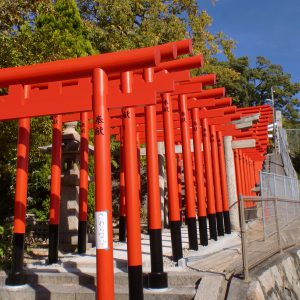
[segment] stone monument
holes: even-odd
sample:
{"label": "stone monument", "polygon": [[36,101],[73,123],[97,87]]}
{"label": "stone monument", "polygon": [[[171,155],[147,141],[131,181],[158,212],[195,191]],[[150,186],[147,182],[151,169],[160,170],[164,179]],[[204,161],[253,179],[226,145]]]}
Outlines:
{"label": "stone monument", "polygon": [[[79,189],[80,167],[80,135],[76,130],[77,122],[64,122],[65,127],[62,134],[62,163],[61,194],[60,214],[59,235],[59,250],[63,252],[74,252],[78,244],[78,229],[79,207]],[[51,154],[52,145],[40,147],[40,150],[44,153]],[[93,154],[93,147],[89,145],[89,153]]]}

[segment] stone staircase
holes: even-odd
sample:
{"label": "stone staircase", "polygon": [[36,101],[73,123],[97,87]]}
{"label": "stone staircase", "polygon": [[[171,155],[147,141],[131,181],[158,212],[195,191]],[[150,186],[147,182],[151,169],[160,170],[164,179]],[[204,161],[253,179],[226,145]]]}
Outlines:
{"label": "stone staircase", "polygon": [[[163,241],[164,263],[165,270],[168,274],[169,288],[165,290],[149,290],[145,284],[144,299],[163,299],[174,300],[178,299],[211,300],[224,300],[229,281],[229,278],[224,271],[235,259],[234,255],[240,244],[240,237],[235,233],[221,237],[216,241],[211,241],[207,247],[200,246],[199,251],[188,251],[188,238],[187,229],[184,225],[182,229],[183,248],[185,257],[177,267],[170,259],[171,249],[171,239],[169,230],[163,230]],[[48,249],[40,248],[35,250],[25,258],[26,265],[25,272],[27,285],[20,287],[11,287],[5,286],[6,274],[0,271],[0,300],[21,299],[31,300],[36,299],[63,299],[82,299],[86,300],[95,299],[96,248],[89,249],[85,255],[81,255],[69,253],[59,253],[59,263],[50,266],[46,264]],[[115,299],[128,299],[127,256],[126,243],[114,242],[115,293]],[[149,236],[142,234],[143,271],[146,275],[150,270],[150,257]],[[208,257],[211,264],[208,266],[203,264]]]}
{"label": "stone staircase", "polygon": [[[85,299],[83,300],[95,299],[95,274],[82,273],[82,272],[69,269],[68,272],[61,272],[37,271],[27,269],[25,275],[27,284],[19,287],[11,287],[5,286],[6,275],[3,271],[0,275],[0,299],[10,300],[45,300],[49,299],[54,300],[78,300]],[[176,300],[194,299],[197,287],[200,281],[200,276],[198,272],[170,272],[168,277],[169,281],[169,288],[164,290],[156,290],[144,289],[145,299],[163,299]],[[119,300],[128,299],[127,274],[122,272],[115,273],[115,299]]]}

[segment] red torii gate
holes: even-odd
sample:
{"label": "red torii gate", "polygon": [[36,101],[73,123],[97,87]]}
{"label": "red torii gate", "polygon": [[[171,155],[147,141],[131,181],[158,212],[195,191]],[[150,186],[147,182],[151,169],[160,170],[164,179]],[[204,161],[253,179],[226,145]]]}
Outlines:
{"label": "red torii gate", "polygon": [[[224,89],[213,89],[215,90],[210,90],[201,92],[200,95],[198,92],[197,97],[202,98],[206,96],[224,94]],[[177,86],[176,91],[176,93],[181,93],[186,92],[191,90],[195,91],[196,86],[191,84],[188,85],[189,89],[186,89],[186,85]],[[193,79],[193,83],[200,82],[206,82],[206,83],[214,79],[211,75],[207,76],[200,76],[199,78],[195,78]],[[197,241],[197,237],[195,237],[190,239],[190,241]],[[211,101],[207,101],[207,105],[211,105]],[[223,101],[222,104],[224,103],[224,104],[228,102],[226,98],[225,100],[227,101]],[[167,68],[169,63],[166,63],[165,66]],[[76,120],[76,116],[72,116],[71,119],[75,118]],[[121,112],[118,112],[119,116],[121,115]],[[181,249],[181,246],[178,246],[178,249]],[[194,233],[196,233],[196,229],[195,227]],[[122,124],[118,123],[119,127]],[[195,92],[194,94],[194,98],[196,96]],[[173,254],[177,252],[173,251]],[[195,248],[197,246],[197,242],[196,244]],[[182,60],[186,60],[188,59],[184,59]],[[113,113],[112,111],[109,113]],[[178,70],[178,69],[179,68],[175,69]],[[177,236],[179,236],[178,233]],[[182,252],[182,250],[179,251]],[[211,99],[206,99],[209,100]],[[77,118],[78,120],[78,115]]]}
{"label": "red torii gate", "polygon": [[[216,111],[203,111],[201,116],[202,118],[205,117],[205,113],[208,113],[208,116],[212,116],[211,117],[215,116],[215,117],[219,115],[220,117],[221,113],[220,115],[221,112],[216,112],[215,114],[211,114]],[[231,118],[237,118],[236,117],[238,116],[235,114],[231,116],[232,117],[230,118],[226,117],[227,118],[220,119],[220,118],[215,121],[218,122],[224,123],[222,122],[231,120]],[[118,130],[116,131],[115,132],[115,133],[119,134],[119,130]],[[229,108],[224,108],[224,112],[226,109],[229,110],[227,109]],[[199,206],[199,202],[198,200],[198,204]],[[202,175],[198,177],[200,177],[203,175],[201,174]],[[221,111],[221,109],[218,110]],[[187,119],[189,119],[188,117]],[[195,142],[194,144],[196,144]],[[229,231],[228,229],[227,231]],[[143,132],[143,129],[142,130]],[[180,142],[180,139],[179,140]],[[198,198],[199,200],[199,197]]]}
{"label": "red torii gate", "polygon": [[[259,180],[259,171],[262,165],[262,162],[265,158],[265,153],[268,141],[268,136],[267,132],[269,123],[272,122],[272,109],[268,106],[257,106],[259,107],[239,108],[238,111],[242,112],[244,116],[248,116],[254,113],[259,113],[260,115],[258,122],[249,129],[240,134],[240,138],[251,136],[256,139],[256,149],[244,149],[234,150],[236,169],[236,173],[240,176],[237,176],[237,184],[238,194],[249,195],[253,195],[252,188]],[[251,203],[248,203],[248,206],[251,206]]]}
{"label": "red torii gate", "polygon": [[[173,137],[174,128],[172,131],[171,130],[167,136],[170,136],[172,134]],[[172,187],[172,190],[174,190],[174,184]],[[197,238],[195,238],[191,241],[193,241]],[[167,158],[168,160],[168,156],[167,154]],[[179,139],[180,141],[180,136]],[[173,151],[174,153],[174,148]],[[189,187],[192,188],[194,187]],[[193,211],[195,211],[194,209]],[[201,101],[200,102],[201,104]],[[169,110],[170,112],[170,109]],[[212,115],[213,117],[213,114]],[[164,133],[165,135],[165,132]],[[175,137],[176,139],[176,136]],[[187,141],[187,138],[186,139]]]}
{"label": "red torii gate", "polygon": [[[200,88],[202,86],[198,83],[194,82],[194,83],[189,85],[187,89],[183,87],[183,90],[180,86],[176,88],[177,92],[183,92],[188,91],[192,89],[195,90],[195,85]],[[185,81],[189,79],[189,77],[182,77],[182,75],[177,79],[180,81],[185,80]],[[78,116],[75,115],[67,117],[67,120],[74,119],[78,119]],[[126,116],[128,115],[128,111],[127,113],[123,111],[121,113],[119,110],[119,116]],[[199,64],[200,60],[195,61],[193,58],[193,64],[195,67],[195,62],[200,66]],[[190,59],[184,59],[184,61],[190,61]],[[164,88],[160,88],[161,92],[163,92]],[[114,111],[110,111],[110,114],[114,114]],[[179,236],[180,236],[180,232],[176,234]],[[146,109],[146,117],[147,115],[147,107]],[[176,66],[174,65],[174,63],[172,67]],[[180,249],[181,247],[181,242],[180,244]],[[150,194],[151,194],[151,190],[150,189]],[[166,67],[167,67],[166,63],[165,66]],[[181,62],[182,60],[178,61]],[[122,123],[118,124],[121,125],[121,124]],[[181,250],[180,250],[181,252],[183,251]],[[191,65],[190,63],[189,66]],[[171,90],[170,87],[169,89]],[[179,87],[179,91],[178,89]],[[151,195],[150,196],[151,199]],[[158,90],[159,92],[159,89]],[[154,214],[153,215],[154,217]]]}
{"label": "red torii gate", "polygon": [[[29,136],[29,117],[45,115],[54,115],[58,114],[93,110],[95,129],[95,173],[96,191],[95,191],[97,234],[96,240],[97,256],[97,298],[114,299],[113,286],[112,227],[111,204],[110,174],[109,121],[107,107],[108,81],[107,73],[117,73],[125,71],[154,66],[159,63],[160,57],[173,60],[176,47],[183,49],[182,44],[189,50],[182,53],[189,53],[192,44],[188,41],[180,43],[171,43],[167,45],[101,55],[22,67],[2,69],[0,73],[0,87],[9,87],[8,95],[2,96],[0,120],[19,118],[18,162],[17,169],[17,181],[15,207],[13,256],[12,269],[9,278],[10,284],[17,285],[23,283],[22,273],[25,224],[26,197]],[[71,104],[64,102],[61,93],[55,94],[54,102],[51,93],[45,93],[43,105],[34,98],[34,93],[30,95],[28,91],[28,84],[32,84],[69,79],[85,76],[93,77],[93,101],[82,101],[80,95],[73,95]],[[61,92],[62,86],[56,84],[51,87]],[[59,137],[61,130],[61,123],[58,119],[57,130]],[[134,273],[134,277],[138,279],[141,274]],[[73,88],[66,87],[65,91],[69,92]],[[45,110],[45,102],[50,104],[51,103]],[[99,239],[99,234],[103,234],[102,239]],[[138,293],[143,293],[138,286]],[[104,170],[102,173],[96,170]],[[96,123],[100,118],[101,122]],[[48,91],[52,91],[48,86]]]}
{"label": "red torii gate", "polygon": [[[102,240],[97,239],[97,275],[98,297],[105,296],[106,299],[113,299],[112,243],[111,228],[111,195],[109,178],[110,162],[109,136],[110,136],[108,107],[109,85],[120,77],[117,73],[121,73],[121,94],[122,98],[128,96],[123,104],[129,106],[122,110],[126,117],[123,121],[125,127],[124,134],[127,147],[125,162],[131,161],[134,166],[130,168],[125,168],[127,182],[127,198],[133,198],[132,205],[132,220],[138,218],[137,183],[135,146],[135,109],[131,106],[142,105],[146,103],[137,101],[130,95],[135,89],[134,82],[140,78],[141,68],[151,67],[158,63],[159,56],[158,49],[160,49],[163,59],[173,59],[177,48],[182,53],[190,52],[190,42],[169,44],[159,47],[154,47],[145,49],[120,52],[124,54],[119,60],[117,65],[113,55],[104,54],[96,57],[105,59],[105,64],[97,63],[89,57],[70,61],[62,66],[61,62],[49,63],[26,67],[5,69],[5,77],[0,71],[0,86],[9,87],[9,94],[0,98],[6,103],[10,101],[7,110],[3,109],[0,114],[0,119],[21,118],[28,118],[20,121],[18,156],[24,154],[23,160],[18,159],[15,229],[14,254],[22,254],[24,239],[26,199],[29,129],[30,121],[28,117],[43,115],[88,111],[93,110],[93,115],[95,135],[95,170],[103,168],[106,172],[100,173],[95,171],[96,193],[96,220],[101,222],[100,227],[95,226],[105,235]],[[167,157],[167,162],[168,176],[173,184],[174,170],[174,135],[172,107],[172,93],[162,92],[162,109]],[[185,170],[190,175],[191,158],[189,142],[190,131],[186,116],[188,98],[214,97],[215,90],[186,94],[188,90],[181,90],[179,98],[179,109],[181,113],[181,129],[184,133]],[[133,247],[129,254],[129,277],[130,297],[143,298],[141,278],[142,270],[139,250]],[[53,150],[56,154],[53,158],[53,179],[56,183],[55,177],[60,171],[59,163],[60,155],[57,145],[60,145],[62,119],[59,115],[54,120]],[[74,108],[68,107],[66,102],[44,108],[40,106],[38,94],[43,91],[47,101],[54,96],[57,102],[72,96],[74,100]],[[21,277],[23,261],[19,257],[14,262],[11,279],[17,284]],[[173,201],[174,207],[170,210],[173,215],[171,232],[176,233],[180,232],[177,204]],[[58,187],[53,182],[53,213],[54,225],[57,218],[56,210],[59,199]],[[188,212],[189,227],[195,228],[195,204],[190,200]],[[149,120],[153,120],[150,116],[156,117],[154,104],[156,99],[155,94],[149,96],[148,108],[153,107],[148,111]],[[152,145],[155,145],[156,131],[151,123],[145,122],[152,130],[146,130],[148,140],[152,140]],[[88,104],[83,102],[81,97],[86,89],[93,90],[89,98]],[[153,72],[148,68],[144,74],[145,82],[152,83]],[[130,229],[132,240],[138,241],[138,226]],[[191,92],[198,83],[196,78],[187,89]],[[21,105],[25,109],[19,113],[14,112],[12,108],[17,108]],[[40,85],[52,80],[55,81],[47,86]],[[54,240],[56,235],[56,226],[53,226],[53,236]],[[205,117],[202,122],[204,126],[209,125]],[[178,70],[178,66],[174,61],[173,70]],[[87,122],[87,112],[81,118]],[[73,91],[78,91],[78,85],[81,89],[82,95]],[[189,200],[196,197],[192,191]],[[215,126],[212,121],[211,128],[213,132]],[[89,80],[92,72],[93,84]],[[103,203],[99,202],[100,197],[104,199]],[[135,73],[129,71],[139,68]],[[155,158],[155,146],[152,152]],[[73,79],[77,80],[74,88]],[[21,148],[21,141],[26,146]],[[110,73],[110,81],[106,74]],[[268,122],[268,114],[264,119]],[[140,224],[138,219],[134,224]],[[195,240],[191,238],[190,245]],[[104,275],[107,280],[104,285]],[[23,197],[20,202],[18,196]],[[103,266],[99,266],[100,259]],[[193,189],[192,183],[188,185]],[[155,71],[160,71],[158,66]],[[250,112],[246,110],[245,115]]]}

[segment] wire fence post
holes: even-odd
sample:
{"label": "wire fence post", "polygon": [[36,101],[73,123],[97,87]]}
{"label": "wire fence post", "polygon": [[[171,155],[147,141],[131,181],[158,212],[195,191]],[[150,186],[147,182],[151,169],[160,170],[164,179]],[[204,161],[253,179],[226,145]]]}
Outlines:
{"label": "wire fence post", "polygon": [[[260,202],[262,203],[262,213],[263,229],[263,239],[265,242],[266,236],[266,228],[265,211],[265,203],[264,201]],[[260,187],[261,193],[260,192],[261,199],[264,195],[262,194],[264,193],[263,191],[264,187],[263,182],[263,174],[264,173],[260,172]]]}
{"label": "wire fence post", "polygon": [[277,200],[277,196],[274,200],[275,219],[276,223],[276,227],[278,243],[278,247],[281,254],[283,252],[282,245],[280,229],[279,222],[278,205]]}
{"label": "wire fence post", "polygon": [[241,233],[242,251],[243,266],[244,274],[244,280],[247,282],[251,281],[250,280],[249,271],[247,247],[247,233],[245,220],[244,201],[243,197],[241,194],[239,197],[240,203],[240,207],[239,205],[240,211]]}
{"label": "wire fence post", "polygon": [[[283,176],[283,180],[284,194],[284,198],[288,199],[287,191],[286,186],[286,176]],[[285,205],[285,224],[289,223],[288,222],[288,202],[286,202]]]}

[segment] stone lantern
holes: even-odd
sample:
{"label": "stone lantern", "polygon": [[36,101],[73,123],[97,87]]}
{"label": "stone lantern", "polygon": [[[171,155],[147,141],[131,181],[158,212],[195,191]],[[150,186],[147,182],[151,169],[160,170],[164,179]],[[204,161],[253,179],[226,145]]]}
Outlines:
{"label": "stone lantern", "polygon": [[[62,162],[61,193],[60,215],[59,234],[59,250],[63,252],[74,252],[78,244],[78,229],[79,207],[79,189],[80,167],[80,135],[76,130],[77,122],[64,122],[65,127],[62,134]],[[52,149],[52,145],[40,147],[40,150],[44,153],[51,154]],[[93,147],[89,145],[89,154],[93,154]]]}

